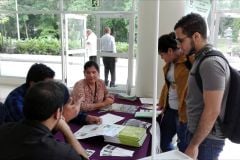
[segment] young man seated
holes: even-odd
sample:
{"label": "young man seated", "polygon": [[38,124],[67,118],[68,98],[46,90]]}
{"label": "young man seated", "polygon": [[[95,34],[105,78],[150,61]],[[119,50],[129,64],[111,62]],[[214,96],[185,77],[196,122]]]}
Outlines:
{"label": "young man seated", "polygon": [[[78,141],[74,136],[70,128],[66,122],[63,116],[63,109],[65,105],[69,99],[69,95],[66,91],[66,87],[61,83],[50,80],[36,83],[28,90],[24,99],[24,103],[23,112],[25,119],[19,122],[6,123],[0,127],[0,147],[1,152],[0,159],[9,160],[15,159],[28,160],[46,160],[44,159],[53,160],[77,160],[88,159],[85,151],[81,145]],[[55,130],[62,132],[68,144],[56,141],[51,132]]]}

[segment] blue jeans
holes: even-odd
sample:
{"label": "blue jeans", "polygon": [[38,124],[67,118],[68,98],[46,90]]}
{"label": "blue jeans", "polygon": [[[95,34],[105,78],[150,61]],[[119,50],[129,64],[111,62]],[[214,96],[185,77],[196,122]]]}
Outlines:
{"label": "blue jeans", "polygon": [[[225,144],[225,141],[223,140],[218,140],[206,138],[201,144],[199,147],[198,160],[218,160],[218,157],[221,151],[222,151]],[[187,134],[187,143],[189,144],[193,136],[193,134],[188,131]]]}
{"label": "blue jeans", "polygon": [[179,111],[168,108],[167,108],[160,123],[161,137],[161,150],[164,152],[169,151],[174,149],[173,145],[172,144],[172,140],[176,133],[178,138],[177,145],[178,147],[181,152],[184,152],[187,146],[186,140],[187,124],[188,123],[185,123],[179,122],[178,112]]}

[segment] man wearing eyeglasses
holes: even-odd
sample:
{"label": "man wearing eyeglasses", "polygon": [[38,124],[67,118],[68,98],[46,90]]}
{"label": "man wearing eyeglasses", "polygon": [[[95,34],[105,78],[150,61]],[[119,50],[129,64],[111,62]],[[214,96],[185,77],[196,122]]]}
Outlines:
{"label": "man wearing eyeglasses", "polygon": [[224,137],[217,119],[220,113],[221,108],[225,107],[227,95],[228,92],[230,75],[228,64],[221,58],[217,56],[212,56],[205,59],[200,63],[199,71],[202,81],[202,88],[199,88],[195,78],[196,68],[202,56],[211,50],[213,53],[212,46],[207,43],[207,27],[204,18],[198,14],[192,13],[181,18],[176,24],[174,28],[178,42],[182,50],[186,54],[195,54],[195,61],[192,67],[188,81],[188,93],[186,98],[188,121],[188,146],[185,153],[194,159],[203,160],[216,160],[223,148],[224,144]]}

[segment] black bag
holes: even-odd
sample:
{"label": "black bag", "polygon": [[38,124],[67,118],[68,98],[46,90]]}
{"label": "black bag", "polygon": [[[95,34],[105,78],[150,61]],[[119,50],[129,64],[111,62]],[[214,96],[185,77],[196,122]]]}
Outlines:
{"label": "black bag", "polygon": [[225,137],[232,141],[234,143],[240,143],[240,73],[236,70],[231,67],[226,59],[221,52],[212,49],[204,53],[204,55],[200,60],[198,65],[196,68],[195,78],[199,88],[201,91],[203,90],[201,77],[199,73],[199,68],[202,61],[206,58],[212,56],[218,56],[222,58],[228,63],[230,70],[230,81],[229,92],[227,98],[226,106],[224,116],[222,120],[218,115],[218,119],[217,119],[220,123],[223,132]]}

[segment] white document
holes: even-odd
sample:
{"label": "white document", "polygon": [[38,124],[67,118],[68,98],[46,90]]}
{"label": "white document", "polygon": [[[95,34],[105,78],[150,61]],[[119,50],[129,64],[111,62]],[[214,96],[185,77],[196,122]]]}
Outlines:
{"label": "white document", "polygon": [[102,132],[101,136],[102,135],[113,137],[117,135],[125,126],[121,125],[112,124],[108,125],[110,124],[103,124],[102,127]]}
{"label": "white document", "polygon": [[96,136],[100,135],[100,133],[102,129],[101,130],[102,126],[100,125],[93,124],[91,125],[85,125],[76,132],[74,134],[77,139],[83,139]]}
{"label": "white document", "polygon": [[124,117],[118,116],[110,113],[106,113],[108,114],[105,114],[101,116],[100,116],[102,120],[102,124],[113,124],[120,121],[124,119]]}
{"label": "white document", "polygon": [[[141,103],[144,104],[153,104],[153,98],[140,98]],[[159,99],[157,99],[157,104],[159,101]]]}
{"label": "white document", "polygon": [[[162,153],[156,155],[156,159],[163,160],[194,160],[185,154],[177,150],[173,150],[171,151],[170,151]],[[150,156],[148,157],[146,157],[138,160],[150,160],[153,158]]]}
{"label": "white document", "polygon": [[88,157],[91,157],[95,152],[95,150],[86,149],[86,150]]}
{"label": "white document", "polygon": [[113,124],[103,124],[99,125],[94,124],[90,125],[85,125],[76,132],[74,134],[77,139],[84,139],[92,137],[97,136],[103,135],[113,137],[117,135],[125,126],[121,125]]}
{"label": "white document", "polygon": [[100,156],[112,156],[127,157],[132,157],[134,152],[134,151],[129,150],[118,147],[111,145],[108,145],[104,146],[100,152]]}

